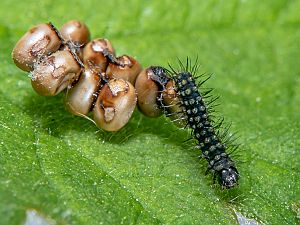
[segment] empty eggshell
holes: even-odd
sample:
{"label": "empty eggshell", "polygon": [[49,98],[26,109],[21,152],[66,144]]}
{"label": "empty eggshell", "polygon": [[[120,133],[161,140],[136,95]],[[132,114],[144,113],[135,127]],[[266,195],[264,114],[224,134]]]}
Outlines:
{"label": "empty eggshell", "polygon": [[90,41],[90,32],[87,26],[82,22],[78,20],[71,20],[63,25],[60,30],[61,35],[65,41],[70,41],[74,43],[74,45],[78,46],[82,46],[86,44]]}
{"label": "empty eggshell", "polygon": [[55,27],[50,23],[46,24],[41,24],[34,27],[29,30],[16,44],[12,52],[12,57],[16,65],[21,69],[28,72],[33,69],[33,64],[41,57],[57,51],[62,43],[62,42],[56,31]]}
{"label": "empty eggshell", "polygon": [[68,110],[69,111],[73,114],[81,116],[83,115],[87,115],[88,113],[91,109],[93,104],[97,97],[98,92],[100,88],[101,82],[100,84],[101,78],[95,71],[87,69],[83,71],[78,81],[73,87],[69,89],[66,95],[65,103]]}
{"label": "empty eggshell", "polygon": [[114,54],[114,50],[109,40],[101,38],[94,40],[90,42],[84,47],[83,52],[83,62],[85,66],[90,68],[98,72],[105,72],[108,64],[109,62],[107,56],[106,58],[106,53],[111,52],[109,53]]}
{"label": "empty eggshell", "polygon": [[94,120],[99,128],[103,129],[107,131],[116,131],[122,128],[129,120],[134,110],[136,103],[136,95],[135,90],[132,84],[122,79],[110,79],[108,83],[104,85],[100,92],[94,107],[93,112],[94,116]]}
{"label": "empty eggshell", "polygon": [[123,79],[128,81],[132,84],[134,85],[135,83],[136,78],[140,72],[141,72],[142,68],[139,62],[135,59],[134,58],[127,55],[124,55],[119,57],[115,60],[119,63],[110,62],[106,70],[106,77],[109,79],[114,78],[118,78]]}
{"label": "empty eggshell", "polygon": [[144,114],[149,117],[158,117],[162,114],[162,110],[157,103],[158,96],[159,98],[161,94],[161,93],[159,85],[154,81],[150,78],[154,75],[153,72],[152,67],[149,67],[149,68],[142,70],[140,74],[138,76],[135,83],[135,87],[137,92],[138,99],[137,101],[139,110]]}
{"label": "empty eggshell", "polygon": [[37,93],[41,95],[48,96],[52,96],[56,95],[70,85],[76,80],[77,80],[81,72],[81,68],[79,64],[75,59],[72,53],[68,50],[61,50],[41,59],[40,61],[34,64],[34,69],[31,73],[31,82],[32,86]]}

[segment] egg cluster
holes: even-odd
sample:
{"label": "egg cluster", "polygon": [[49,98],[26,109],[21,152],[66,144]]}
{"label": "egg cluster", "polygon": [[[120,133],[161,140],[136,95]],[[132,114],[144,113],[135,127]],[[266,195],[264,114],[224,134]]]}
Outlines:
{"label": "egg cluster", "polygon": [[63,25],[59,30],[50,23],[44,24],[40,24],[32,28],[16,43],[12,53],[12,57],[16,65],[21,69],[30,73],[32,87],[39,94],[45,96],[54,96],[64,91],[66,96],[65,101],[66,108],[75,115],[86,117],[92,114],[94,121],[99,128],[109,131],[116,131],[120,129],[127,123],[131,116],[136,105],[137,98],[134,86],[137,75],[141,72],[142,68],[138,61],[132,57],[127,55],[116,57],[114,48],[109,40],[102,38],[98,38],[90,41],[90,32],[87,26],[83,23],[76,20],[72,20]]}

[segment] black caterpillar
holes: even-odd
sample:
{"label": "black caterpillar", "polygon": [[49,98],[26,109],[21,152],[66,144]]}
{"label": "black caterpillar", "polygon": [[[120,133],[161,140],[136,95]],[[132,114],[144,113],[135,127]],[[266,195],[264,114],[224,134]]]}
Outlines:
{"label": "black caterpillar", "polygon": [[[239,174],[234,162],[226,152],[228,149],[226,142],[227,132],[219,132],[223,122],[223,120],[216,122],[211,118],[212,104],[219,98],[210,98],[209,93],[213,90],[211,89],[202,93],[199,92],[196,80],[193,75],[198,69],[197,61],[192,67],[189,59],[187,59],[186,67],[179,60],[180,66],[180,71],[177,71],[170,66],[170,70],[162,67],[155,67],[153,70],[155,74],[151,79],[160,85],[162,94],[165,89],[168,81],[173,80],[174,84],[174,89],[179,100],[178,104],[182,110],[178,112],[172,112],[169,107],[163,100],[163,94],[157,99],[160,106],[165,108],[165,112],[168,116],[176,114],[182,114],[187,127],[191,128],[193,137],[197,140],[197,148],[201,149],[203,158],[205,158],[208,162],[208,169],[206,173],[210,170],[213,172],[214,180],[217,180],[223,188],[232,188],[238,184]],[[199,83],[199,87],[200,87],[208,78]],[[228,148],[236,149],[236,146],[232,145]]]}

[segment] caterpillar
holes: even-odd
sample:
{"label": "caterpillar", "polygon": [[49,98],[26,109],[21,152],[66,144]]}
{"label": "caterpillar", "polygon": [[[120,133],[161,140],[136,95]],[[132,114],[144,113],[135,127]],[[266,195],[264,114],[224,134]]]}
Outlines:
{"label": "caterpillar", "polygon": [[203,85],[208,78],[203,80],[197,85],[196,82],[201,76],[197,77],[194,75],[198,70],[197,60],[193,66],[188,57],[185,65],[179,60],[180,69],[176,70],[171,66],[169,64],[170,70],[159,66],[153,66],[149,68],[152,72],[149,77],[154,82],[158,85],[157,107],[162,109],[165,115],[173,117],[173,121],[179,121],[191,130],[192,137],[196,140],[196,148],[202,149],[202,157],[206,159],[208,163],[208,168],[206,173],[211,170],[213,174],[213,179],[218,181],[223,188],[231,188],[237,185],[240,176],[234,162],[226,151],[231,148],[236,150],[237,146],[233,145],[227,146],[228,138],[227,132],[222,133],[220,130],[223,123],[223,119],[218,122],[212,119],[213,105],[218,98],[218,97],[213,98],[210,95],[212,89],[201,91]]}

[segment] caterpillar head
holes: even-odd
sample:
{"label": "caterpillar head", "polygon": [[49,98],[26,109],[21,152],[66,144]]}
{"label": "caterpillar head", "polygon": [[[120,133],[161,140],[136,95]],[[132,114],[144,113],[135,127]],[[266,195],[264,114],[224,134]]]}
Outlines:
{"label": "caterpillar head", "polygon": [[238,184],[239,174],[236,169],[235,167],[228,167],[230,168],[225,168],[220,171],[219,172],[219,182],[222,186],[224,188],[231,188],[237,185]]}

